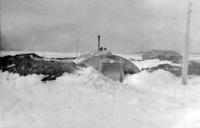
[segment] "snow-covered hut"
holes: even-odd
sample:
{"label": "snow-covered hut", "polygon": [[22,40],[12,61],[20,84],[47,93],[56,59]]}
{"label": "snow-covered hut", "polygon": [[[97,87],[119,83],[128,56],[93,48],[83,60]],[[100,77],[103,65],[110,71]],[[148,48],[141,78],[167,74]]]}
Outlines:
{"label": "snow-covered hut", "polygon": [[94,51],[96,52],[87,53],[89,54],[84,54],[77,58],[75,62],[78,64],[84,64],[84,65],[92,67],[97,70],[101,72],[108,77],[114,80],[117,80],[122,81],[125,74],[133,74],[139,72],[139,70],[137,66],[135,65],[130,61],[122,57],[115,55],[108,51]]}
{"label": "snow-covered hut", "polygon": [[144,52],[142,56],[143,60],[152,59],[168,60],[173,62],[176,63],[180,63],[182,59],[182,55],[179,53],[175,51],[169,50],[149,50],[145,52]]}

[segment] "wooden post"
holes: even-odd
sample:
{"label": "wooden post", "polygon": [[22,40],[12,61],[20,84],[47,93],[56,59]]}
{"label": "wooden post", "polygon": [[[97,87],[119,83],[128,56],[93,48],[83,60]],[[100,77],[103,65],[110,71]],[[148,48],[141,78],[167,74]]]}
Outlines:
{"label": "wooden post", "polygon": [[186,28],[185,40],[184,53],[183,58],[182,73],[182,83],[183,85],[187,85],[188,75],[188,62],[189,54],[188,56],[189,52],[189,48],[190,34],[190,21],[191,11],[192,13],[191,7],[192,3],[188,3],[187,17]]}
{"label": "wooden post", "polygon": [[79,55],[79,40],[80,42],[79,38],[79,34],[78,34],[76,42],[76,57],[80,56]]}
{"label": "wooden post", "polygon": [[[0,50],[3,50],[2,41],[3,41],[2,37],[1,28],[1,20],[0,22]],[[1,14],[0,17],[1,19]]]}
{"label": "wooden post", "polygon": [[[2,30],[1,25],[1,19],[0,22],[0,51],[3,50],[2,47],[2,37],[1,28]],[[1,17],[1,10],[0,12],[0,19]],[[0,1],[0,5],[1,7],[1,3]],[[0,126],[0,128],[1,128],[1,127]]]}
{"label": "wooden post", "polygon": [[0,128],[2,128],[2,123],[3,125],[2,120],[2,110],[0,106]]}

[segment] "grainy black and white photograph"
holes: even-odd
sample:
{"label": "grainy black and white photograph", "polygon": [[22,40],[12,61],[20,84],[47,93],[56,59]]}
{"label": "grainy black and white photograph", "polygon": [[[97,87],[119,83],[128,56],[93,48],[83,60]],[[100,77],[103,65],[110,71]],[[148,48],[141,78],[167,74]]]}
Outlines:
{"label": "grainy black and white photograph", "polygon": [[0,128],[200,128],[200,0],[0,0]]}

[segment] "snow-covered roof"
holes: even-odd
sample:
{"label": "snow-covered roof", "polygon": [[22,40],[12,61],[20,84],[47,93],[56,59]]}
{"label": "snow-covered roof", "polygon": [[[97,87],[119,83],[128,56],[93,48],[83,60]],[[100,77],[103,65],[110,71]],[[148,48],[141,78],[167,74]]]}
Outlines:
{"label": "snow-covered roof", "polygon": [[88,53],[84,54],[83,54],[76,59],[75,62],[76,63],[80,64],[81,63],[82,63],[91,58],[96,56],[103,55],[111,55],[113,54],[109,51],[95,51],[93,52]]}
{"label": "snow-covered roof", "polygon": [[164,55],[177,56],[181,56],[181,54],[175,51],[171,50],[151,50],[147,51],[144,53],[148,52],[150,52],[160,55]]}

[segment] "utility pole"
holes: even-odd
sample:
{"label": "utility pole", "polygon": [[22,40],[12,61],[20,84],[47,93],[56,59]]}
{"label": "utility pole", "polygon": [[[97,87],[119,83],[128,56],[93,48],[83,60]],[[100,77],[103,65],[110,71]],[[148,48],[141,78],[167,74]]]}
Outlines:
{"label": "utility pole", "polygon": [[182,83],[183,85],[187,85],[188,75],[188,64],[189,54],[188,56],[189,52],[189,48],[190,36],[190,20],[192,11],[191,7],[192,5],[193,4],[189,2],[188,5],[187,14],[186,29],[185,38],[184,53],[183,57],[182,72]]}
{"label": "utility pole", "polygon": [[79,35],[78,33],[76,44],[76,57],[80,56],[79,55],[79,44],[80,38],[79,40]]}
{"label": "utility pole", "polygon": [[1,46],[2,41],[1,30],[1,25],[0,27],[0,50],[2,50],[2,44]]}
{"label": "utility pole", "polygon": [[[2,47],[4,47],[2,46],[2,41],[4,40],[2,39],[2,33],[1,33],[1,21],[0,21],[0,50],[3,50],[3,48]],[[1,18],[1,14],[0,14],[0,18]],[[1,12],[0,12],[1,13]]]}
{"label": "utility pole", "polygon": [[[1,26],[1,18],[2,20],[1,13],[1,8],[0,10],[0,51],[3,50],[2,47],[2,39]],[[0,2],[0,9],[1,7],[1,0]],[[0,126],[0,128],[1,128],[1,127]]]}

